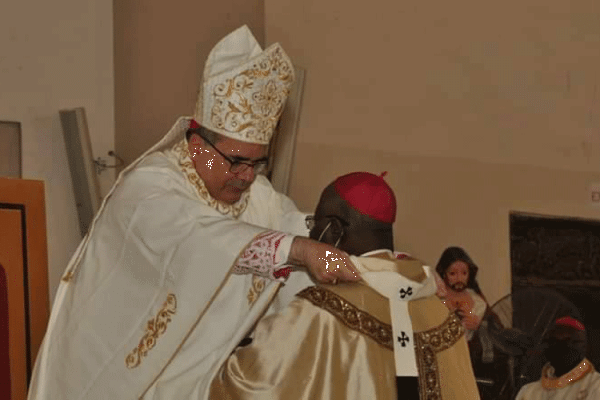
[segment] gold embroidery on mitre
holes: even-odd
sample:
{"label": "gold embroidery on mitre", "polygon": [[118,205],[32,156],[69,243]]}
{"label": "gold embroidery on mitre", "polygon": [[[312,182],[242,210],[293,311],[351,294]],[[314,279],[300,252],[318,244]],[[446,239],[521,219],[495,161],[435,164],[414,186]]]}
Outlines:
{"label": "gold embroidery on mitre", "polygon": [[453,346],[464,334],[465,330],[457,314],[451,313],[447,319],[439,326],[426,331],[414,333],[415,339],[415,347],[419,376],[420,400],[441,400],[440,372],[438,367],[436,354]]}
{"label": "gold embroidery on mitre", "polygon": [[240,140],[253,143],[268,144],[280,117],[294,79],[293,67],[279,45],[273,45],[252,63],[251,67],[224,81],[216,84],[209,90],[209,104],[204,107],[210,107],[210,125],[218,131],[222,130],[232,134]]}
{"label": "gold embroidery on mitre", "polygon": [[385,323],[372,316],[366,312],[361,310],[340,296],[324,288],[312,286],[305,289],[298,293],[297,296],[306,299],[316,306],[329,312],[351,329],[359,332],[369,337],[374,340],[383,347],[393,350],[393,338],[391,325]]}
{"label": "gold embroidery on mitre", "polygon": [[205,201],[211,207],[215,209],[222,214],[231,216],[237,218],[247,207],[249,200],[249,190],[247,190],[241,195],[240,200],[233,204],[229,204],[223,203],[213,198],[210,194],[203,181],[198,174],[189,155],[188,143],[185,139],[173,145],[173,150],[177,156],[180,167],[187,179],[195,188],[199,197]]}
{"label": "gold embroidery on mitre", "polygon": [[135,349],[126,356],[125,363],[127,368],[131,369],[140,365],[142,360],[155,345],[159,337],[163,335],[167,328],[168,323],[171,322],[171,317],[176,311],[177,306],[176,297],[174,294],[169,294],[166,301],[165,301],[155,317],[147,321],[146,332]]}
{"label": "gold embroidery on mitre", "polygon": [[265,286],[265,279],[259,276],[253,275],[252,278],[252,285],[248,293],[247,297],[249,305],[251,305],[257,300],[260,295],[264,290]]}

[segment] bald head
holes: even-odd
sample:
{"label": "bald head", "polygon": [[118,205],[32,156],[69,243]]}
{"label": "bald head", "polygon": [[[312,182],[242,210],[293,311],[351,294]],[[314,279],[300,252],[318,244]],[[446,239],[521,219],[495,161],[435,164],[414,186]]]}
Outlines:
{"label": "bald head", "polygon": [[352,255],[360,255],[369,251],[380,249],[386,249],[393,250],[393,241],[392,224],[377,220],[356,210],[349,202],[342,198],[336,189],[335,182],[325,188],[321,195],[319,202],[315,211],[315,225],[310,234],[310,238],[336,246],[340,249]]}

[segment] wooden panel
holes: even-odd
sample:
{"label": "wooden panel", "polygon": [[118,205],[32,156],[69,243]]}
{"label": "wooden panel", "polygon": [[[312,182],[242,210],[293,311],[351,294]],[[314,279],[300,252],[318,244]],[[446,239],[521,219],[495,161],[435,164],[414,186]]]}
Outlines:
{"label": "wooden panel", "polygon": [[4,396],[4,398],[11,398],[11,382],[10,365],[9,342],[9,333],[8,329],[9,325],[8,320],[8,285],[5,271],[3,266],[0,264],[0,391]]}
{"label": "wooden panel", "polygon": [[[0,178],[0,224],[1,228],[0,239],[0,261],[7,271],[9,307],[9,318],[11,347],[11,374],[21,376],[25,364],[24,382],[28,383],[38,350],[40,346],[46,329],[49,313],[47,258],[46,223],[44,200],[44,184],[40,181]],[[14,387],[12,400],[24,399],[23,385],[13,379]],[[17,321],[19,313],[24,323],[12,322]],[[20,333],[17,332],[23,324],[25,329]],[[12,358],[23,359],[22,364]],[[17,365],[14,371],[12,365]]]}
{"label": "wooden panel", "polygon": [[28,310],[25,299],[24,270],[25,270],[24,257],[22,219],[25,207],[13,207],[12,205],[0,203],[0,263],[4,268],[7,280],[8,298],[9,353],[10,357],[11,386],[12,400],[25,399],[28,377],[27,356],[31,348],[28,338],[26,325]]}
{"label": "wooden panel", "polygon": [[583,286],[590,285],[598,287],[600,283],[600,221],[572,218],[547,217],[536,215],[512,213],[510,217],[511,247],[511,257],[512,273],[515,278],[537,278],[552,281],[572,282],[575,286]]}
{"label": "wooden panel", "polygon": [[8,282],[6,279],[6,273],[3,266],[0,263],[0,393],[3,393],[5,398],[10,398],[10,377],[10,360],[8,334]]}

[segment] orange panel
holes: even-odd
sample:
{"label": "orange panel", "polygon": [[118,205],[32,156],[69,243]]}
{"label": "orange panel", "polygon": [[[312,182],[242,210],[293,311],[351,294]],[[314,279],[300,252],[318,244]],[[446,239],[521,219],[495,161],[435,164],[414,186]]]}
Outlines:
{"label": "orange panel", "polygon": [[23,250],[22,211],[18,209],[6,209],[0,203],[0,263],[4,268],[7,280],[8,296],[9,353],[10,357],[11,385],[12,400],[25,399],[27,383],[27,365],[25,308]]}
{"label": "orange panel", "polygon": [[11,399],[11,384],[9,343],[8,304],[8,285],[4,268],[1,264],[0,266],[0,391],[3,399]]}
{"label": "orange panel", "polygon": [[13,387],[11,400],[20,400],[25,398],[27,385],[35,359],[46,329],[49,312],[46,228],[43,182],[8,178],[0,178],[0,262],[6,270],[8,285],[11,371]]}

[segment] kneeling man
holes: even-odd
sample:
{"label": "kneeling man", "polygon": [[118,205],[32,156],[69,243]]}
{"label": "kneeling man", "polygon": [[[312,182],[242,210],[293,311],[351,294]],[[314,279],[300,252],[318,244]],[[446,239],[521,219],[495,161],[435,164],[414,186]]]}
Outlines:
{"label": "kneeling man", "polygon": [[363,280],[355,283],[321,284],[302,290],[283,312],[268,316],[258,323],[251,338],[238,347],[218,372],[211,386],[211,399],[429,399],[460,400],[479,399],[462,324],[456,315],[450,312],[436,295],[435,273],[421,262],[403,253],[394,253],[392,227],[396,213],[396,200],[393,192],[382,177],[358,171],[338,178],[323,191],[314,216],[307,218],[311,238],[333,245],[350,254]]}

